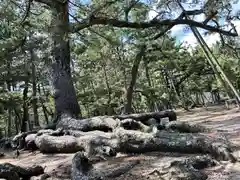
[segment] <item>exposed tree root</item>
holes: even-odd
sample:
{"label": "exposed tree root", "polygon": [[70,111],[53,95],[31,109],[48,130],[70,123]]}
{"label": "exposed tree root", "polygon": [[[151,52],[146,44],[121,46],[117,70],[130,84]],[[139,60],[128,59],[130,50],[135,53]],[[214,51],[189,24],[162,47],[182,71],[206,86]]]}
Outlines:
{"label": "exposed tree root", "polygon": [[103,155],[114,156],[116,152],[135,153],[142,153],[154,151],[174,152],[191,153],[206,153],[210,154],[220,160],[229,160],[235,162],[236,160],[232,154],[230,146],[222,140],[202,134],[181,133],[169,132],[162,132],[160,131],[156,132],[148,133],[132,130],[127,130],[121,127],[116,129],[111,133],[104,133],[99,131],[87,132],[81,132],[81,137],[76,137],[67,135],[63,136],[52,136],[45,134],[36,137],[35,143],[41,152],[48,153],[73,153],[82,150],[86,152],[90,155]]}
{"label": "exposed tree root", "polygon": [[135,130],[139,130],[143,132],[151,132],[152,130],[152,128],[151,127],[144,124],[138,121],[136,121],[132,119],[125,119],[121,121],[121,126],[125,128],[123,129]]}
{"label": "exposed tree root", "polygon": [[44,169],[40,166],[36,166],[25,168],[18,166],[17,166],[7,163],[3,164],[0,164],[0,178],[3,178],[9,180],[21,180],[19,179],[25,180],[29,180],[31,176],[36,176],[40,175],[44,173]]}
{"label": "exposed tree root", "polygon": [[110,117],[106,116],[97,116],[99,117],[95,117],[86,119],[79,120],[70,118],[64,118],[60,120],[57,124],[56,128],[62,128],[66,130],[70,129],[71,130],[77,130],[86,132],[87,131],[99,130],[104,131],[106,132],[111,131],[117,127],[118,126],[118,122],[114,119]]}
{"label": "exposed tree root", "polygon": [[126,119],[133,119],[137,121],[145,122],[149,120],[151,118],[153,118],[160,121],[163,117],[164,118],[168,117],[169,119],[169,121],[173,121],[177,120],[177,117],[175,112],[171,110],[167,110],[165,111],[155,112],[143,113],[137,114],[121,115],[112,116],[115,120],[116,118],[121,120]]}
{"label": "exposed tree root", "polygon": [[[119,120],[125,120],[125,125],[128,118],[129,119],[137,121],[141,121],[142,123],[147,123],[148,120],[152,118],[156,119],[159,123],[162,117],[163,118],[168,117],[170,122],[171,121],[175,121],[177,119],[176,114],[174,111],[167,110],[167,111],[156,112],[137,114],[122,115],[112,116],[100,116],[79,120],[67,117],[62,118],[58,123],[57,122],[56,128],[62,128],[66,130],[68,129],[73,130],[77,130],[86,132],[87,131],[99,130],[105,132],[112,131],[117,127],[118,127],[120,123]],[[143,124],[138,128],[142,128],[144,129],[147,127],[143,127]]]}
{"label": "exposed tree root", "polygon": [[[32,150],[38,148],[41,152],[48,153],[74,153],[83,150],[89,155],[112,156],[116,155],[116,152],[135,153],[143,153],[151,151],[158,151],[192,153],[208,153],[220,160],[228,160],[235,162],[236,160],[233,156],[231,150],[230,145],[223,140],[203,134],[197,134],[200,132],[209,132],[209,130],[199,125],[191,125],[187,123],[175,121],[170,122],[160,128],[153,124],[149,127],[141,122],[151,118],[161,118],[167,116],[171,117],[170,115],[174,116],[176,112],[170,111],[165,111],[163,112],[138,114],[124,115],[113,117],[103,116],[80,120],[69,118],[62,119],[58,124],[59,128],[56,130],[39,130],[36,134],[30,133],[26,133],[18,136],[18,138],[25,141],[25,147]],[[130,117],[134,119],[124,119]],[[165,131],[160,131],[157,129],[162,129]],[[114,119],[116,117],[122,120]],[[112,131],[110,132],[102,132],[104,131]]]}
{"label": "exposed tree root", "polygon": [[[219,133],[213,134],[208,134],[211,130],[199,125],[192,125],[185,122],[176,121],[176,113],[172,111],[166,111],[162,112],[124,115],[114,116],[102,116],[79,120],[71,118],[64,118],[58,122],[55,130],[49,129],[40,130],[37,132],[30,132],[17,135],[14,139],[15,145],[17,141],[25,149],[35,150],[38,149],[43,153],[76,153],[73,159],[73,166],[72,179],[104,179],[116,177],[129,170],[139,162],[130,162],[122,167],[118,167],[107,172],[102,169],[98,169],[94,166],[94,162],[105,160],[106,156],[116,156],[117,152],[130,153],[142,153],[154,151],[189,153],[197,153],[208,154],[219,160],[227,160],[233,162],[237,160],[232,154],[230,144],[224,139],[219,137]],[[202,156],[188,159],[184,161],[174,161],[160,177],[164,179],[206,179],[207,176],[199,170],[214,164],[212,160],[209,156]],[[1,175],[6,177],[11,175],[13,180],[21,177],[18,172],[9,173],[7,170]],[[166,124],[160,123],[161,118],[169,117],[170,122]]]}
{"label": "exposed tree root", "polygon": [[93,165],[93,164],[84,152],[77,152],[74,156],[72,162],[72,172],[71,176],[72,180],[81,180],[79,179],[86,180],[97,180],[117,177],[125,173],[139,163],[139,161],[131,161],[124,165],[107,171],[102,170],[104,169],[99,169]]}
{"label": "exposed tree root", "polygon": [[197,156],[181,161],[175,161],[170,164],[170,166],[165,168],[161,171],[157,171],[155,170],[152,174],[156,172],[158,173],[156,174],[162,178],[160,179],[167,180],[178,180],[182,179],[187,180],[205,180],[209,177],[203,172],[199,170],[201,170],[205,168],[215,166],[216,164],[214,160],[211,157],[207,156]]}
{"label": "exposed tree root", "polygon": [[82,148],[78,146],[77,140],[75,137],[71,136],[59,136],[61,137],[46,135],[48,134],[44,134],[40,136],[38,136],[36,137],[35,142],[40,151],[44,153],[74,153],[78,151],[82,150]]}
{"label": "exposed tree root", "polygon": [[[28,149],[27,147],[28,141],[27,143],[26,138],[28,135],[35,134],[38,132],[36,131],[31,131],[29,132],[25,132],[17,134],[12,140],[14,148],[23,149]],[[30,141],[30,138],[29,139]]]}
{"label": "exposed tree root", "polygon": [[0,158],[4,157],[6,155],[4,153],[0,152]]}
{"label": "exposed tree root", "polygon": [[196,133],[207,132],[211,132],[211,130],[203,126],[196,124],[197,125],[193,124],[190,124],[185,122],[177,121],[174,121],[170,122],[165,125],[164,124],[164,129],[166,130],[170,130],[179,132],[184,133]]}
{"label": "exposed tree root", "polygon": [[79,137],[69,136],[70,135],[61,136],[55,137],[57,136],[52,136],[45,134],[44,135],[38,136],[36,138],[35,142],[40,151],[44,153],[74,153],[78,151],[84,151],[90,156],[96,155],[103,156],[115,156],[116,152],[114,148],[110,146],[109,145],[108,141],[110,142],[108,137],[101,136],[97,135],[87,135]]}
{"label": "exposed tree root", "polygon": [[155,134],[146,133],[130,130],[124,130],[123,128],[119,128],[113,133],[117,138],[119,142],[119,147],[118,151],[124,151],[128,153],[141,153],[153,151],[177,152],[188,153],[209,153],[218,159],[223,160],[229,160],[235,163],[236,159],[232,154],[229,146],[223,142],[214,138],[202,134],[176,133],[163,132],[159,132]]}

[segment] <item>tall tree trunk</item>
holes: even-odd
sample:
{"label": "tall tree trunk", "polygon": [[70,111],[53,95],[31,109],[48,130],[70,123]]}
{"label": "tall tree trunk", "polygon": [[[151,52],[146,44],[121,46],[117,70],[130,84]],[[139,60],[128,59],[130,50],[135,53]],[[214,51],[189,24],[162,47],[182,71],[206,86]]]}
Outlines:
{"label": "tall tree trunk", "polygon": [[155,109],[154,103],[155,104],[153,100],[154,98],[154,93],[152,89],[152,84],[149,72],[149,69],[147,60],[145,58],[144,62],[145,66],[145,73],[149,88],[150,88],[150,90],[148,98],[148,104],[150,112],[154,111]]}
{"label": "tall tree trunk", "polygon": [[40,84],[38,84],[38,89],[37,87],[38,91],[40,98],[39,98],[42,108],[43,113],[45,118],[46,124],[49,124],[48,115],[49,115],[46,107],[45,107],[41,92]]}
{"label": "tall tree trunk", "polygon": [[108,97],[107,106],[108,106],[107,113],[108,115],[112,115],[112,114],[111,107],[112,109],[111,104],[111,100],[112,102],[111,95],[112,93],[108,78],[106,69],[106,65],[104,64],[103,63],[103,68],[105,80],[106,85],[108,93]]}
{"label": "tall tree trunk", "polygon": [[[48,93],[45,89],[43,84],[41,84],[42,90],[43,91],[41,91],[40,84],[38,87],[38,91],[41,97],[45,97],[45,101],[48,101]],[[54,117],[54,113],[52,109],[51,108],[47,108],[44,104],[44,102],[43,98],[40,98],[40,99],[42,102],[42,107],[46,107],[43,109],[45,109],[49,117],[50,114],[53,119]],[[43,94],[41,93],[41,92],[43,92]]]}
{"label": "tall tree trunk", "polygon": [[[12,124],[12,109],[9,105],[8,110],[8,115],[7,130],[7,134],[9,138],[12,134],[11,130]],[[11,75],[11,64],[12,58],[11,60],[11,55],[9,55],[9,57],[7,61],[7,72],[9,78]],[[7,91],[10,92],[11,92],[11,86],[10,81],[8,81],[6,82],[7,86]]]}
{"label": "tall tree trunk", "polygon": [[36,77],[36,70],[34,62],[35,62],[35,58],[34,58],[35,56],[32,48],[29,49],[30,53],[32,69],[32,99],[33,97],[32,103],[34,118],[34,125],[36,126],[40,126],[39,122],[38,111],[38,105],[37,94]]}
{"label": "tall tree trunk", "polygon": [[18,108],[14,108],[15,120],[14,118],[15,122],[15,126],[16,134],[20,133],[19,132],[19,129],[21,121],[21,116],[17,109]]}
{"label": "tall tree trunk", "polygon": [[[7,133],[8,137],[11,137],[12,133],[12,108],[10,107],[8,107],[8,120],[7,129]],[[11,87],[9,83],[7,83],[9,93],[11,91],[10,87]]]}
{"label": "tall tree trunk", "polygon": [[55,122],[58,121],[61,116],[64,115],[70,116],[76,118],[80,115],[81,117],[81,113],[73,83],[71,75],[70,62],[70,47],[68,33],[69,24],[68,9],[69,11],[68,4],[68,0],[63,3],[59,1],[54,1],[51,6],[52,14],[52,39],[54,44],[53,50],[53,54],[52,73],[52,83],[54,90],[55,109],[56,117]]}
{"label": "tall tree trunk", "polygon": [[142,45],[140,46],[140,50],[137,54],[134,62],[132,67],[131,74],[131,79],[130,84],[127,90],[126,98],[127,102],[125,106],[125,114],[128,114],[132,112],[132,106],[133,92],[136,82],[138,71],[139,65],[144,55],[146,47],[146,45]]}
{"label": "tall tree trunk", "polygon": [[28,105],[27,98],[28,100],[28,96],[29,80],[29,75],[28,75],[25,81],[25,86],[23,92],[23,114],[21,126],[21,132],[26,132],[27,130],[27,123],[29,127],[29,129],[31,129],[30,126],[31,126],[29,120]]}

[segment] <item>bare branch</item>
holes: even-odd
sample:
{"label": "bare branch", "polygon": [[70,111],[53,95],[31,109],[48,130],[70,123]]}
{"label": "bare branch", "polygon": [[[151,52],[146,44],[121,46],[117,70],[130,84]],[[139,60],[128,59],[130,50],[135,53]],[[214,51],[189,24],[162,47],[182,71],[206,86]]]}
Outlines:
{"label": "bare branch", "polygon": [[[162,36],[168,31],[172,29],[174,25],[171,25],[169,26],[163,31],[154,36],[153,40],[154,39],[155,40],[161,37]],[[176,19],[183,19],[186,13],[182,12],[178,18]]]}
{"label": "bare branch", "polygon": [[198,9],[200,10],[196,9],[195,10],[191,10],[183,12],[186,14],[184,15],[190,15],[188,16],[195,15],[199,15],[203,13],[204,13],[203,9]]}
{"label": "bare branch", "polygon": [[154,20],[147,22],[129,22],[121,20],[116,19],[112,19],[103,17],[99,17],[91,16],[89,20],[84,20],[81,22],[75,23],[71,23],[70,26],[70,32],[76,32],[88,27],[90,27],[94,25],[108,25],[121,28],[125,27],[126,28],[143,29],[152,28],[150,27],[158,28],[168,24],[169,28],[167,29],[176,25],[184,24],[201,28],[214,32],[216,32],[220,33],[224,35],[233,36],[238,36],[238,34],[220,29],[217,27],[212,26],[195,21],[186,19],[179,19],[179,18],[172,20],[169,19],[165,20]]}
{"label": "bare branch", "polygon": [[131,2],[128,7],[126,7],[124,11],[125,13],[125,20],[128,21],[128,15],[131,10],[140,0],[135,0],[137,1],[131,1]]}
{"label": "bare branch", "polygon": [[172,26],[169,26],[163,31],[156,35],[155,35],[153,39],[155,40],[159,38],[165,34],[167,32],[172,29],[174,25],[170,25]]}
{"label": "bare branch", "polygon": [[28,0],[28,2],[26,6],[26,11],[24,16],[20,23],[21,24],[23,24],[29,15],[31,7],[31,4],[33,0]]}
{"label": "bare branch", "polygon": [[203,22],[203,24],[206,24],[216,16],[218,12],[216,10],[215,12],[211,12],[213,13],[207,17]]}

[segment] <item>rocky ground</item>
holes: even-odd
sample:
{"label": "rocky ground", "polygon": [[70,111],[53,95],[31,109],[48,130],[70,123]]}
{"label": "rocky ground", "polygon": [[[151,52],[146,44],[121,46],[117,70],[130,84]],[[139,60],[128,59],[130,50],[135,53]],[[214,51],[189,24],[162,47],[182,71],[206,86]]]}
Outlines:
{"label": "rocky ground", "polygon": [[[178,120],[206,126],[210,128],[221,130],[223,135],[231,141],[235,146],[235,150],[234,154],[240,159],[240,136],[240,110],[236,109],[227,110],[223,107],[218,106],[218,107],[201,108],[195,109],[190,112],[177,111],[178,116]],[[190,156],[197,156],[190,154],[168,153],[153,152],[151,153],[136,155],[128,155],[118,154],[116,158],[111,158],[106,161],[95,164],[100,169],[109,169],[118,168],[128,162],[133,161],[140,160],[140,163],[133,168],[129,168],[129,172],[119,177],[113,179],[118,180],[127,180],[136,179],[140,180],[149,179],[160,179],[159,170],[173,161],[183,159]],[[45,172],[52,175],[56,179],[70,179],[68,175],[71,167],[71,161],[73,154],[43,154],[38,152],[30,153],[24,152],[17,158],[13,158],[14,154],[10,151],[4,159],[0,159],[0,163],[8,162],[14,164],[22,166],[28,166],[36,164],[45,167]],[[234,164],[227,162],[222,162],[218,166],[211,168],[205,170],[209,176],[209,180],[240,180],[240,161]]]}

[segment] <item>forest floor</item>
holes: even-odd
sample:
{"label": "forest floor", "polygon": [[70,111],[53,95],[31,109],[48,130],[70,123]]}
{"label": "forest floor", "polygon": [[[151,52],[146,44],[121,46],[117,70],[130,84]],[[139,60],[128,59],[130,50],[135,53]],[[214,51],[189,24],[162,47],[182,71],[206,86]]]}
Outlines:
{"label": "forest floor", "polygon": [[[185,112],[181,110],[177,110],[178,120],[196,124],[200,124],[209,127],[209,128],[221,130],[224,135],[235,145],[234,154],[236,157],[240,158],[240,110],[236,108],[228,110],[221,106],[213,106],[215,107],[199,108],[194,109],[190,112]],[[197,154],[162,153],[158,152],[152,152],[150,153],[135,155],[128,155],[118,154],[117,157],[96,164],[97,167],[105,169],[110,169],[117,168],[132,160],[140,159],[140,163],[123,175],[117,178],[113,178],[116,180],[129,180],[136,179],[141,180],[150,179],[160,179],[157,173],[151,173],[169,164],[170,162],[192,156],[196,156]],[[46,172],[59,178],[53,178],[58,179],[68,180],[70,176],[64,176],[69,173],[71,165],[71,160],[74,154],[43,154],[38,152],[30,153],[25,152],[21,154],[18,158],[13,158],[13,153],[8,153],[6,157],[0,160],[0,164],[6,162],[22,166],[30,166],[35,164],[42,165],[45,169]],[[234,164],[227,162],[221,162],[221,164],[212,168],[203,170],[209,175],[209,180],[240,180],[240,161]]]}

